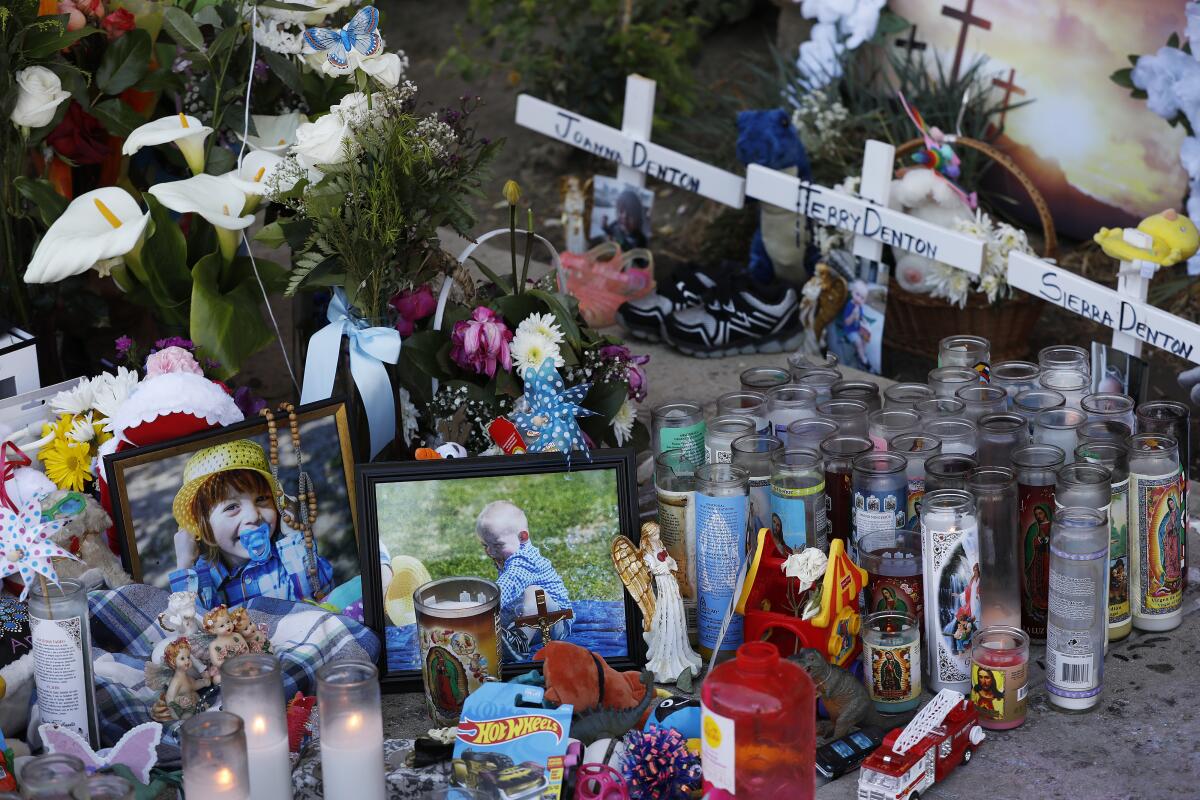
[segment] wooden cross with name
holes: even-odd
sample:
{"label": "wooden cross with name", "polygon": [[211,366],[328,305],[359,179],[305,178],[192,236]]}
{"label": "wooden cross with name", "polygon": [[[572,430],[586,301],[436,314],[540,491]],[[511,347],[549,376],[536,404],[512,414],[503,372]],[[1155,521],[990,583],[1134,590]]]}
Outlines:
{"label": "wooden cross with name", "polygon": [[1003,89],[1005,93],[1000,112],[999,126],[1002,131],[1004,127],[1006,114],[1009,109],[1010,102],[1012,95],[1022,96],[1026,95],[1026,90],[1015,83],[1015,68],[1011,68],[1007,79],[993,78],[992,85],[998,88]]}
{"label": "wooden cross with name", "polygon": [[928,44],[917,40],[917,26],[913,24],[908,38],[899,38],[893,43],[897,47],[905,48],[906,54],[906,60],[911,60],[914,51],[921,52],[926,51]]}
{"label": "wooden cross with name", "polygon": [[543,589],[535,589],[536,614],[516,618],[515,622],[518,626],[536,628],[541,632],[543,646],[551,641],[551,629],[557,622],[574,618],[573,611],[569,609],[552,612],[548,610],[546,596]]}
{"label": "wooden cross with name", "polygon": [[951,82],[956,81],[959,77],[963,54],[965,49],[967,35],[970,27],[979,27],[983,30],[990,30],[992,22],[976,15],[972,12],[975,0],[966,0],[965,9],[958,9],[947,6],[942,7],[941,15],[959,20],[961,25],[950,77]]}

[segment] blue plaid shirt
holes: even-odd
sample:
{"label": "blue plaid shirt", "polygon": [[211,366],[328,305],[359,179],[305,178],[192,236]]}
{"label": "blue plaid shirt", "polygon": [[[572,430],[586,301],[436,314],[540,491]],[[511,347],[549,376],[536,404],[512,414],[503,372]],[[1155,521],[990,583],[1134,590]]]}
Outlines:
{"label": "blue plaid shirt", "polygon": [[[298,601],[314,598],[306,564],[307,554],[302,532],[287,532],[273,542],[270,559],[260,564],[247,563],[232,571],[219,559],[214,563],[203,557],[198,558],[193,569],[175,570],[169,576],[171,591],[195,591],[201,606],[210,609],[221,603],[231,606],[242,604],[255,597],[268,597]],[[333,569],[329,561],[317,555],[317,581],[323,596],[333,588]]]}
{"label": "blue plaid shirt", "polygon": [[[524,615],[524,594],[527,587],[538,586],[545,591],[548,599],[552,598],[561,610],[573,609],[564,582],[551,563],[533,544],[525,543],[505,561],[497,579],[501,594],[500,603],[501,626],[511,628],[516,617]],[[554,626],[555,638],[562,638],[569,635],[572,627],[572,620],[563,620]]]}

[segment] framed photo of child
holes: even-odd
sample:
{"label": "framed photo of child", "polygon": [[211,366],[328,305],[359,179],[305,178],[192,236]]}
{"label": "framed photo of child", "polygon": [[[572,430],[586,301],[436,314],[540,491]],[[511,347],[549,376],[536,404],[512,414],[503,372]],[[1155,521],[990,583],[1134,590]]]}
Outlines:
{"label": "framed photo of child", "polygon": [[[202,606],[239,606],[257,597],[321,604],[330,610],[362,618],[361,568],[358,557],[354,469],[346,407],[338,400],[297,408],[296,421],[301,443],[299,460],[293,447],[288,414],[276,414],[279,466],[273,471],[269,458],[271,447],[267,421],[261,417],[165,443],[121,451],[105,457],[104,462],[124,564],[134,580],[172,591],[195,591]],[[304,535],[297,503],[301,471],[309,477],[316,503],[311,538]]]}
{"label": "framed photo of child", "polygon": [[578,644],[602,655],[615,669],[633,669],[645,662],[640,615],[611,563],[611,542],[619,533],[638,541],[634,452],[629,449],[603,449],[568,461],[561,453],[361,465],[357,471],[362,563],[375,563],[383,552],[390,553],[390,583],[377,574],[363,575],[364,616],[385,642],[381,671],[386,686],[400,691],[421,688],[421,655],[412,593],[423,583],[449,577],[479,577],[495,582],[500,590],[500,658],[506,677],[528,671],[543,643],[540,628],[519,621],[537,616],[537,591],[544,595],[546,612],[571,611],[571,618],[555,621],[549,630],[551,638]]}

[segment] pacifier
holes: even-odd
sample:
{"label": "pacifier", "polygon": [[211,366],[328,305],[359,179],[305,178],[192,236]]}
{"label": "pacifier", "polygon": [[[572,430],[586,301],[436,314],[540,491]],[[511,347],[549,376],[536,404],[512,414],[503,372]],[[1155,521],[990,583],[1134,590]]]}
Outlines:
{"label": "pacifier", "polygon": [[624,779],[618,771],[607,764],[589,763],[580,766],[577,773],[575,800],[629,800],[630,796]]}
{"label": "pacifier", "polygon": [[263,523],[255,528],[241,533],[239,539],[247,551],[251,563],[258,564],[266,562],[270,556],[271,546],[271,532],[269,524]]}

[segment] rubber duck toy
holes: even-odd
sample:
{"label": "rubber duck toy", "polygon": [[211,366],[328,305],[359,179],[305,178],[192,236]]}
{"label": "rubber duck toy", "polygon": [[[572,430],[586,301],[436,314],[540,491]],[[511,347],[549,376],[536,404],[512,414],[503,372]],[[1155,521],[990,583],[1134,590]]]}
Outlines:
{"label": "rubber duck toy", "polygon": [[1125,240],[1125,228],[1103,228],[1095,234],[1094,239],[1108,256],[1123,261],[1147,261],[1163,266],[1171,266],[1189,258],[1200,249],[1200,234],[1192,220],[1172,209],[1167,209],[1141,221],[1137,227],[1138,231],[1150,237],[1151,241],[1149,249],[1137,246]]}

